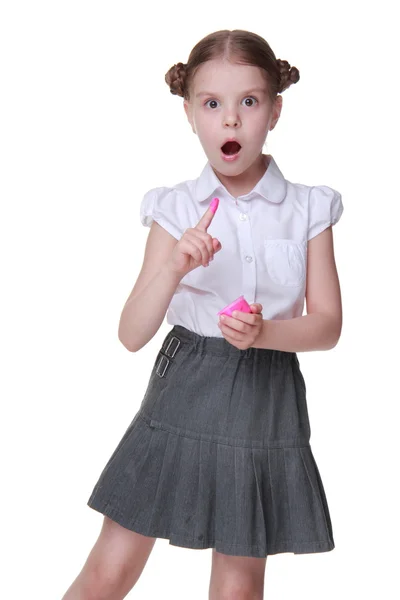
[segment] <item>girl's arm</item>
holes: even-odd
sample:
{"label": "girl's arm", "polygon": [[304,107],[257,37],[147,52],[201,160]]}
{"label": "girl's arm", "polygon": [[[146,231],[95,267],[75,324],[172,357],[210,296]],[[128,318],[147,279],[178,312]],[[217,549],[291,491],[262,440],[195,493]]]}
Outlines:
{"label": "girl's arm", "polygon": [[334,255],[332,227],[330,226],[308,242],[307,276],[306,289],[306,303],[307,315],[285,320],[263,320],[262,329],[253,346],[257,348],[275,349],[290,352],[295,352],[319,350],[328,350],[334,347],[340,338],[342,325],[342,311],[340,287]]}
{"label": "girl's arm", "polygon": [[142,268],[122,311],[119,324],[118,337],[121,342],[128,350],[135,352],[142,348],[155,335],[163,321],[167,310],[172,298],[181,279],[177,274],[168,270],[166,262],[178,240],[169,233],[155,221],[151,225],[146,244]]}

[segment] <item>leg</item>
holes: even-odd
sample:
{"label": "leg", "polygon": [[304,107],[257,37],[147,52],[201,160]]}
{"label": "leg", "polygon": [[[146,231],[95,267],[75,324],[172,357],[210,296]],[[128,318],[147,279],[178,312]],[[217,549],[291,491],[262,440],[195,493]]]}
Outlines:
{"label": "leg", "polygon": [[121,600],[127,595],[139,578],[142,572],[157,538],[147,537],[129,530],[121,526],[105,516],[100,534],[89,555],[82,569],[61,600]]}
{"label": "leg", "polygon": [[266,562],[266,558],[259,558],[235,556],[231,556],[220,553],[213,548],[212,551],[212,566],[209,590],[209,600],[253,600],[263,600],[264,580]]}

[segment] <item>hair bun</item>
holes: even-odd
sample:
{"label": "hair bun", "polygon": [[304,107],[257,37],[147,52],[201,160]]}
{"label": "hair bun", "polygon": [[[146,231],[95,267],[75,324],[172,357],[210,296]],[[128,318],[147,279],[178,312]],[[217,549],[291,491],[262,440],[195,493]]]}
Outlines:
{"label": "hair bun", "polygon": [[186,64],[179,62],[169,69],[165,75],[165,82],[169,85],[171,94],[177,95],[183,97],[184,97],[186,74]]}
{"label": "hair bun", "polygon": [[280,82],[279,93],[281,93],[286,89],[293,83],[297,83],[300,79],[300,75],[299,71],[295,66],[291,67],[289,63],[285,60],[277,59],[277,63],[280,74]]}

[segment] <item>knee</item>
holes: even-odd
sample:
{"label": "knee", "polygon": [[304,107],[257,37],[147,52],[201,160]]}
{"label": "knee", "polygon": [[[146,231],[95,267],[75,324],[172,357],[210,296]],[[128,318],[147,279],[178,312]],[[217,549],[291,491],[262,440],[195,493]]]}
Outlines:
{"label": "knee", "polygon": [[218,591],[218,594],[214,596],[216,600],[263,600],[263,591],[255,588],[253,584],[249,582],[248,584],[244,583],[241,584],[237,583],[228,583],[221,585]]}
{"label": "knee", "polygon": [[82,597],[85,600],[108,600],[118,594],[118,590],[123,589],[126,576],[126,574],[121,567],[106,565],[103,562],[91,565],[81,573],[82,580],[81,584],[82,590]]}

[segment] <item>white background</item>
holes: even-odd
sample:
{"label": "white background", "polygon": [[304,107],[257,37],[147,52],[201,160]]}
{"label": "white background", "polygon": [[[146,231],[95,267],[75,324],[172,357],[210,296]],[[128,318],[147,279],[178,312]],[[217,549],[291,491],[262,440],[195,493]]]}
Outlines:
{"label": "white background", "polygon": [[[398,408],[399,392],[398,260],[399,256],[398,115],[398,35],[393,2],[266,2],[136,3],[79,0],[22,2],[8,0],[0,8],[1,230],[2,269],[1,350],[2,447],[1,494],[3,565],[0,595],[6,599],[60,599],[80,570],[99,533],[103,517],[85,505],[100,472],[139,407],[158,347],[171,327],[165,322],[152,340],[139,353],[129,353],[117,339],[119,316],[141,267],[147,231],[139,222],[139,205],[145,190],[197,177],[207,160],[183,113],[183,99],[171,94],[163,76],[174,63],[187,61],[191,49],[204,35],[220,29],[249,29],[264,37],[277,55],[299,69],[301,80],[283,93],[283,108],[279,124],[268,136],[266,148],[289,181],[333,187],[342,193],[345,210],[334,230],[336,259],[342,288],[344,319],[341,339],[333,351],[298,354],[307,384],[312,449],[321,473],[330,508],[336,547],[332,552],[302,555],[282,554],[268,557],[265,578],[265,599],[398,598],[399,476]],[[212,550],[192,550],[176,547],[159,538],[131,598],[207,599]]]}

